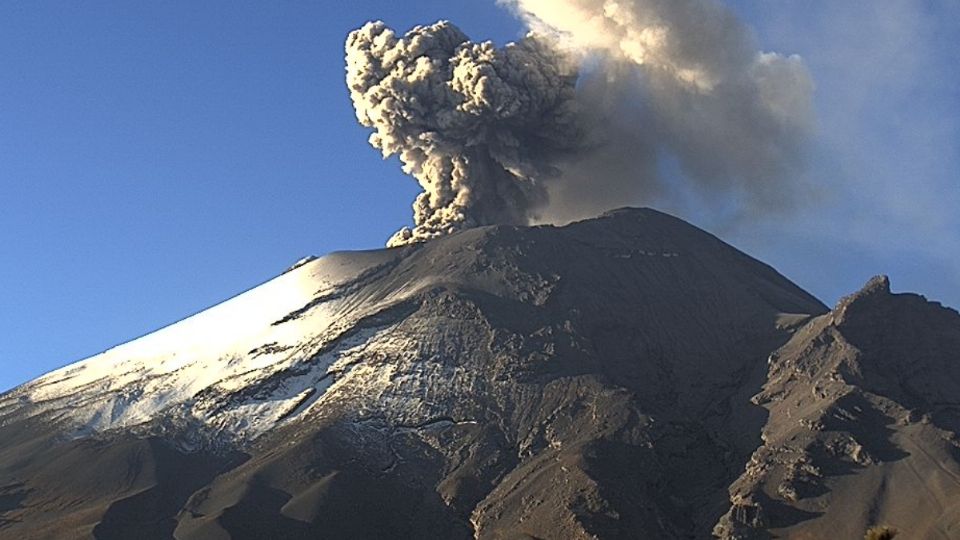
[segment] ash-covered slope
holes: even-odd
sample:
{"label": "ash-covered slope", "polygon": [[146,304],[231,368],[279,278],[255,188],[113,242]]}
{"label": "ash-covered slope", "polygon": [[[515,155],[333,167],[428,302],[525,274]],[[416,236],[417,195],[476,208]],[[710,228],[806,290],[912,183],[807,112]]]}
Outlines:
{"label": "ash-covered slope", "polygon": [[[712,534],[752,534],[790,525],[771,521],[779,477],[757,481],[749,468],[801,416],[774,410],[760,398],[787,384],[769,357],[777,349],[779,357],[822,326],[827,308],[771,269],[684,222],[651,210],[623,210],[564,227],[486,227],[398,249],[336,254],[303,264],[261,287],[169,328],[48,375],[0,397],[0,538],[633,538],[706,538]],[[924,364],[948,403],[950,390],[938,377],[959,381],[949,369],[950,340]],[[819,523],[817,513],[802,509],[793,523]],[[861,369],[864,382],[889,376]],[[868,450],[875,461],[899,456]],[[899,346],[915,351],[907,335]]]}

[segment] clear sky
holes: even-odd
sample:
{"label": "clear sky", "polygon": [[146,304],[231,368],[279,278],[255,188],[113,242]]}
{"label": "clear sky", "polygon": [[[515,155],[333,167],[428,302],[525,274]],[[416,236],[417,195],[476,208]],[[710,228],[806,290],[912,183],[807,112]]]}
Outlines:
{"label": "clear sky", "polygon": [[[492,0],[299,2],[250,1],[88,2],[38,0],[0,3],[0,329],[0,390],[166,325],[265,281],[304,255],[379,247],[400,226],[410,223],[410,204],[418,189],[394,161],[382,161],[357,123],[343,82],[343,41],[349,31],[374,18],[401,30],[446,17],[475,38],[506,42],[522,33],[522,25]],[[817,83],[818,131],[807,174],[823,193],[793,213],[733,227],[682,215],[770,264],[830,304],[877,273],[890,273],[895,290],[911,290],[960,308],[960,52],[960,10],[953,1],[900,2],[738,0],[729,4],[755,30],[762,49],[803,55]]]}

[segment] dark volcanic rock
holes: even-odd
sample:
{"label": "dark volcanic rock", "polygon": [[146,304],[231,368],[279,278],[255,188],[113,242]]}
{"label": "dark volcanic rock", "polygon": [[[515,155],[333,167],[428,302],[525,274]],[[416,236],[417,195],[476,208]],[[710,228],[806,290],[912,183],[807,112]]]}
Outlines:
{"label": "dark volcanic rock", "polygon": [[[122,369],[144,374],[119,387],[89,376],[72,394],[61,389],[83,369],[60,371],[0,398],[0,538],[468,538],[665,538],[756,537],[787,531],[827,531],[837,521],[829,501],[865,512],[847,525],[854,538],[879,518],[893,520],[914,507],[885,503],[887,490],[919,486],[904,470],[936,482],[932,499],[945,509],[917,522],[933,532],[958,522],[945,498],[960,494],[949,482],[956,468],[957,349],[957,314],[912,295],[892,295],[880,279],[832,311],[768,267],[680,220],[651,210],[623,210],[564,227],[490,227],[466,231],[414,247],[330,256],[296,266],[279,279],[317,282],[293,308],[266,323],[273,333],[218,362],[232,374],[181,398],[153,407],[154,386],[173,395],[191,367],[157,374],[141,363]],[[129,411],[157,410],[132,419]],[[905,531],[913,522],[892,522]],[[940,462],[938,474],[925,463]]]}

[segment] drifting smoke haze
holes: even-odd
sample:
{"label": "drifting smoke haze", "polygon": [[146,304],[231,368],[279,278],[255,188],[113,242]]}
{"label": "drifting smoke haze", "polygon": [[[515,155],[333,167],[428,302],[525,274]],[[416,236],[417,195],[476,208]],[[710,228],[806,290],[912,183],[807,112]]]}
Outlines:
{"label": "drifting smoke haze", "polygon": [[[813,83],[800,57],[758,51],[748,29],[725,7],[711,0],[511,0],[502,2],[526,21],[532,33],[522,40],[499,49],[489,42],[474,43],[450,22],[415,28],[401,38],[379,21],[351,33],[347,43],[347,81],[359,121],[374,131],[369,141],[386,156],[399,155],[405,171],[416,178],[424,190],[414,204],[414,229],[402,229],[389,242],[390,246],[419,241],[469,227],[499,223],[565,222],[628,204],[655,204],[692,196],[746,213],[789,207],[811,125]],[[677,164],[679,175],[664,175],[665,163]]]}

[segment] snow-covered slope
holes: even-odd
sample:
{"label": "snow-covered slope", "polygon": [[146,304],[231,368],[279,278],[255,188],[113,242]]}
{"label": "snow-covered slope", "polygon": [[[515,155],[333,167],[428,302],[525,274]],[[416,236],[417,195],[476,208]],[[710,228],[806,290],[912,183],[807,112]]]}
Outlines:
{"label": "snow-covered slope", "polygon": [[[334,381],[326,375],[340,362],[347,361],[358,346],[378,329],[366,329],[311,362],[311,370],[266,394],[231,403],[228,407],[211,406],[209,397],[224,396],[256,385],[274,374],[301,364],[350,327],[350,306],[344,302],[353,288],[396,258],[396,251],[338,253],[304,262],[272,280],[209,309],[150,334],[48,374],[9,393],[0,400],[0,419],[46,414],[52,420],[63,420],[78,434],[136,426],[153,419],[159,414],[186,413],[203,422],[247,437],[262,433],[309,398],[315,401]],[[206,403],[197,397],[207,393]]]}

